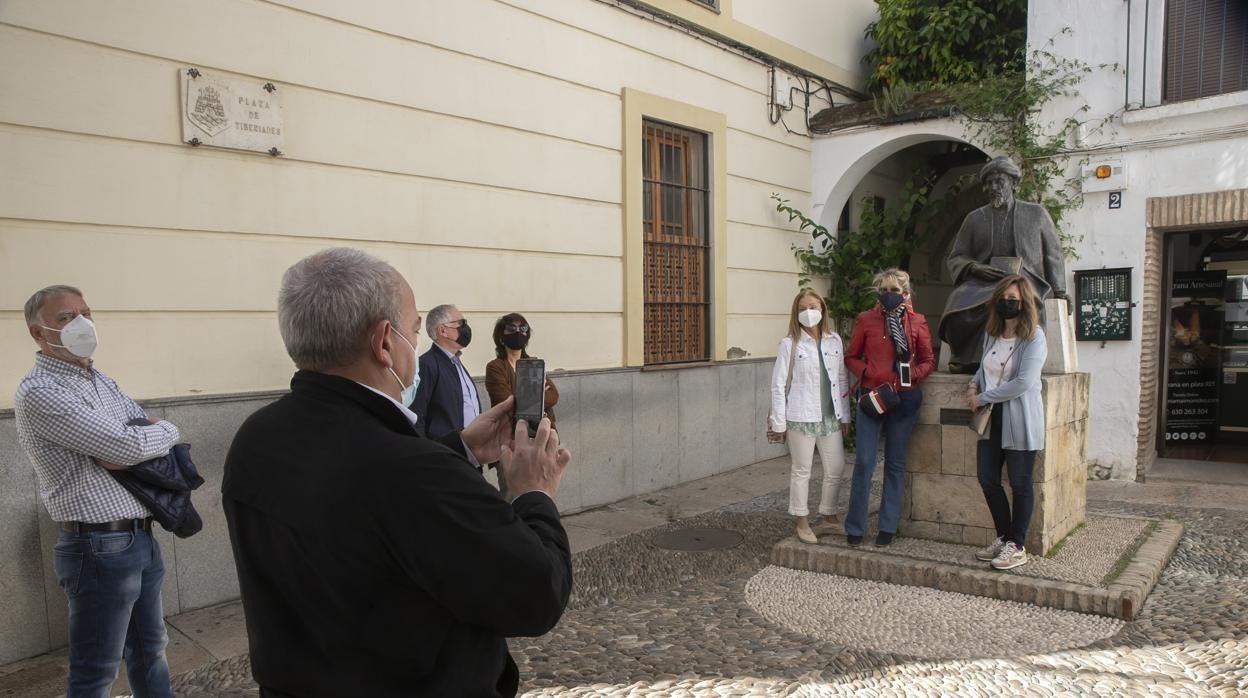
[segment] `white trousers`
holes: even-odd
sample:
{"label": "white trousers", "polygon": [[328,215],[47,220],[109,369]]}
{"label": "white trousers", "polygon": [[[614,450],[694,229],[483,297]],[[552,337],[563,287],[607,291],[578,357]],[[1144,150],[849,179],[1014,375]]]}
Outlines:
{"label": "white trousers", "polygon": [[808,497],[814,450],[818,445],[823,471],[823,481],[818,513],[825,515],[835,514],[835,505],[841,482],[841,475],[845,465],[845,456],[842,435],[840,431],[823,437],[811,437],[795,429],[787,429],[787,440],[792,460],[790,479],[789,513],[796,516],[808,516]]}

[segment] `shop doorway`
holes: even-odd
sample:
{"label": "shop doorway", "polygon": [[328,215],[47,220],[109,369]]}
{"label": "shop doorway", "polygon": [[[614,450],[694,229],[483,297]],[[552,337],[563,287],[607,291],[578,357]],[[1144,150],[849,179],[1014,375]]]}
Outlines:
{"label": "shop doorway", "polygon": [[1248,464],[1248,228],[1167,233],[1164,240],[1161,319],[1160,396],[1162,409],[1158,410],[1157,449],[1161,458]]}

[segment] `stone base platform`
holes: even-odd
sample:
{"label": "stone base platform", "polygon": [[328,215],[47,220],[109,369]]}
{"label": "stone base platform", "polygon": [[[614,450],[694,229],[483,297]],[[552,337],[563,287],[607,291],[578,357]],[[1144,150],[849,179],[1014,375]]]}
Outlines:
{"label": "stone base platform", "polygon": [[1033,604],[1045,607],[1132,620],[1157,582],[1184,532],[1181,524],[1175,521],[1101,515],[1089,517],[1087,525],[1071,534],[1049,557],[1034,556],[1030,563],[1006,572],[996,571],[973,557],[978,547],[920,539],[900,537],[888,548],[876,548],[868,541],[858,548],[848,548],[843,536],[823,536],[819,545],[804,544],[794,537],[777,543],[772,549],[771,564],[801,570]]}

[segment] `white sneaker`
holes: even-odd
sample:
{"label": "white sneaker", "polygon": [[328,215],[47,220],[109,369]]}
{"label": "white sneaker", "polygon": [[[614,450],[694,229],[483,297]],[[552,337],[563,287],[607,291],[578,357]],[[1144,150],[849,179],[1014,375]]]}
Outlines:
{"label": "white sneaker", "polygon": [[1008,570],[1026,564],[1029,560],[1029,556],[1024,547],[1020,547],[1012,541],[1005,543],[1000,552],[991,562],[992,567],[999,570]]}
{"label": "white sneaker", "polygon": [[999,554],[1005,543],[1003,537],[999,537],[987,546],[976,552],[975,557],[981,561],[990,562]]}

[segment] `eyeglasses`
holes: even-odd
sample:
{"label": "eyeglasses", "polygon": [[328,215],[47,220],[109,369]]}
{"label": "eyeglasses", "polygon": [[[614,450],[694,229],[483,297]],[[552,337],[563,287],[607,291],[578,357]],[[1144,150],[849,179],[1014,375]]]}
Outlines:
{"label": "eyeglasses", "polygon": [[506,324],[503,328],[503,334],[528,334],[530,330],[529,326],[526,324]]}

